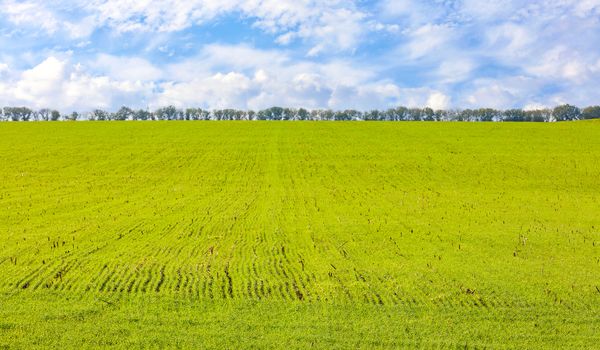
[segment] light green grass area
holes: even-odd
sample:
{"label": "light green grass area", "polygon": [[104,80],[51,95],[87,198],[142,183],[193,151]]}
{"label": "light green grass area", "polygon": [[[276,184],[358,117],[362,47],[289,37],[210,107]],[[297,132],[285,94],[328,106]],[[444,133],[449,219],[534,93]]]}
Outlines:
{"label": "light green grass area", "polygon": [[362,348],[387,347],[454,348],[594,348],[600,343],[600,122],[538,123],[198,122],[66,122],[62,123],[1,123],[0,131],[0,348],[76,348],[101,346],[211,348]]}

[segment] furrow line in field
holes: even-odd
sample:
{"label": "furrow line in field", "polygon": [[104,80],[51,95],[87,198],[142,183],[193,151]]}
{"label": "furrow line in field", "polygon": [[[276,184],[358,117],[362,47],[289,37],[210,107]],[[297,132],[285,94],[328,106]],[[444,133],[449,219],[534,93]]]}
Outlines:
{"label": "furrow line in field", "polygon": [[[59,290],[69,291],[75,287],[78,283],[80,281],[81,277],[80,271],[76,270],[78,268],[83,265],[81,260],[72,260],[68,262],[64,269],[60,270],[55,277],[57,276],[60,278],[60,282],[58,286],[57,286]],[[75,270],[74,273],[68,273],[72,270]]]}
{"label": "furrow line in field", "polygon": [[129,293],[133,287],[133,285],[137,276],[137,266],[133,267],[135,268],[128,267],[128,271],[124,272],[124,276],[125,275],[122,279],[120,283],[118,283],[118,288],[114,291],[117,291],[123,293]]}
{"label": "furrow line in field", "polygon": [[112,266],[107,269],[107,273],[102,276],[102,279],[99,280],[99,283],[97,287],[97,291],[101,293],[104,292],[108,291],[108,286],[110,281],[115,278],[115,276],[116,266]]}
{"label": "furrow line in field", "polygon": [[151,269],[147,268],[144,269],[145,273],[145,277],[140,278],[140,284],[134,287],[134,292],[139,293],[146,293],[150,291],[149,286],[152,279],[152,274]]}
{"label": "furrow line in field", "polygon": [[[18,288],[25,289],[29,288],[34,281],[35,281],[37,277],[41,275],[47,270],[52,268],[52,266],[58,264],[55,262],[51,263],[47,263],[31,270],[28,274],[14,283],[14,287]],[[14,276],[18,278],[17,274]]]}
{"label": "furrow line in field", "polygon": [[155,288],[154,286],[154,291],[157,293],[159,293],[163,284],[164,284],[165,280],[165,267],[164,265],[160,267],[158,274],[157,282]]}

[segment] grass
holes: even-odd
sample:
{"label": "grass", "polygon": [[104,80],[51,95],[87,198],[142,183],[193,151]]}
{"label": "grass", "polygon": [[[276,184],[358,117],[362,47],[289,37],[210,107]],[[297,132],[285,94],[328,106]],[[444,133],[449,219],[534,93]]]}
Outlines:
{"label": "grass", "polygon": [[236,348],[242,347],[341,348],[357,347],[496,348],[592,348],[600,342],[600,161],[600,122],[543,124],[491,123],[161,122],[84,122],[76,123],[1,123],[0,133],[0,348],[50,347],[73,348],[101,346],[133,347]]}

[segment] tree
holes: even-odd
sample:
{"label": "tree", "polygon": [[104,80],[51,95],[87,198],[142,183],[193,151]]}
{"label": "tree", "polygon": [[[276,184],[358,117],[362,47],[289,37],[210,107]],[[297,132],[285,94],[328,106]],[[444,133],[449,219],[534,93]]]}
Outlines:
{"label": "tree", "polygon": [[131,119],[134,113],[134,112],[131,108],[124,106],[114,113],[114,120],[121,121],[123,121]]}
{"label": "tree", "polygon": [[[355,120],[398,121],[407,120],[424,121],[510,121],[541,122],[560,121],[584,119],[600,119],[600,106],[589,106],[582,110],[575,106],[566,104],[550,109],[525,110],[519,109],[498,110],[487,108],[457,110],[434,110],[430,108],[411,108],[401,107],[364,112],[351,109],[343,110],[317,109],[309,111],[303,108],[289,108],[273,107],[255,112],[251,110],[225,109],[219,109],[211,111],[198,108],[188,108],[182,111],[173,106],[169,106],[157,109],[154,113],[145,110],[134,110],[125,106],[121,107],[117,112],[111,113],[98,109],[86,114],[86,119],[103,121],[104,120],[223,120],[336,120],[340,121]],[[44,108],[37,111],[32,110],[26,107],[5,107],[0,109],[0,121],[61,120],[61,112]],[[62,116],[62,120],[77,120],[82,116],[76,112]]]}
{"label": "tree", "polygon": [[529,110],[524,112],[525,114],[525,119],[523,120],[530,122],[547,122],[551,121],[553,115],[553,111],[546,109],[539,109],[535,110]]}
{"label": "tree", "polygon": [[359,112],[355,110],[343,110],[345,111],[341,111],[335,112],[335,120],[347,121],[354,120],[358,119]]}
{"label": "tree", "polygon": [[48,121],[50,119],[50,115],[51,113],[50,109],[44,108],[45,109],[40,109],[38,112],[38,116],[40,120],[44,121]]}
{"label": "tree", "polygon": [[160,108],[154,112],[155,117],[159,120],[176,120],[179,114],[179,112],[176,107],[175,107],[171,105],[166,107]]}
{"label": "tree", "polygon": [[32,117],[34,113],[34,111],[26,107],[21,107],[20,110],[21,116],[21,120],[24,121],[29,121]]}
{"label": "tree", "polygon": [[272,107],[267,109],[261,110],[257,113],[257,119],[260,120],[282,120],[284,117],[284,109],[280,107]]}
{"label": "tree", "polygon": [[133,120],[143,120],[143,121],[147,120],[151,118],[151,114],[149,111],[141,109],[140,109],[136,111],[135,111],[132,116]]}
{"label": "tree", "polygon": [[419,108],[410,108],[408,111],[408,119],[406,120],[421,121],[423,118],[423,111]]}
{"label": "tree", "polygon": [[267,118],[270,120],[282,120],[283,118],[284,109],[280,107],[272,107],[266,110]]}
{"label": "tree", "polygon": [[581,118],[584,119],[600,119],[600,106],[589,106],[591,107],[587,107],[582,111]]}
{"label": "tree", "polygon": [[240,120],[243,113],[244,112],[232,109],[224,109],[220,111],[220,118],[223,120]]}
{"label": "tree", "polygon": [[259,110],[256,115],[256,119],[259,120],[267,120],[267,114],[265,110]]}
{"label": "tree", "polygon": [[198,120],[200,119],[200,115],[201,109],[195,108],[187,108],[185,111],[184,116],[185,114],[185,120]]}
{"label": "tree", "polygon": [[437,110],[436,109],[434,118],[436,121],[440,121],[447,120],[449,115],[449,112],[444,110]]}
{"label": "tree", "polygon": [[296,113],[296,115],[297,119],[301,120],[305,120],[309,119],[310,114],[309,113],[306,109],[302,108],[299,108]]}
{"label": "tree", "polygon": [[552,113],[552,117],[557,121],[561,121],[578,120],[581,115],[580,109],[574,106],[567,104],[555,107]]}
{"label": "tree", "polygon": [[246,119],[246,112],[242,110],[235,110],[235,116],[236,120],[242,120]]}
{"label": "tree", "polygon": [[60,119],[61,115],[59,111],[55,110],[53,110],[52,112],[51,110],[50,119],[52,121],[58,121]]}
{"label": "tree", "polygon": [[75,111],[73,112],[65,118],[68,120],[71,121],[76,121],[79,117],[79,113]]}
{"label": "tree", "polygon": [[314,120],[312,121],[320,120],[321,118],[321,110],[317,110],[315,109],[311,111],[310,112],[309,120]]}
{"label": "tree", "polygon": [[474,121],[478,120],[476,111],[471,109],[465,109],[460,112],[460,115],[458,120],[463,121]]}
{"label": "tree", "polygon": [[344,112],[348,117],[349,119],[347,120],[362,120],[363,117],[362,112],[358,111],[359,110],[349,109],[351,110],[347,110]]}
{"label": "tree", "polygon": [[496,110],[488,108],[481,108],[475,111],[474,112],[476,121],[477,120],[486,122],[493,121],[499,113]]}
{"label": "tree", "polygon": [[33,115],[34,111],[26,107],[5,107],[4,110],[4,114],[6,119],[8,119],[12,121],[29,121]]}
{"label": "tree", "polygon": [[394,121],[404,120],[406,116],[407,108],[405,107],[400,107],[396,108],[391,108],[384,112],[385,114],[385,120]]}
{"label": "tree", "polygon": [[366,112],[363,114],[365,122],[366,121],[375,121],[380,119],[383,114],[380,111],[376,110],[372,110],[368,112]]}
{"label": "tree", "polygon": [[423,120],[426,121],[434,121],[435,119],[435,114],[434,110],[429,107],[427,107],[422,110]]}
{"label": "tree", "polygon": [[223,111],[221,110],[213,110],[213,118],[216,120],[222,120],[223,118]]}
{"label": "tree", "polygon": [[508,109],[510,110],[505,110],[502,114],[502,120],[505,121],[522,122],[526,120],[526,114],[523,110],[519,109]]}
{"label": "tree", "polygon": [[394,115],[393,120],[398,121],[402,121],[409,120],[410,118],[409,112],[408,108],[401,106],[395,109],[394,110]]}
{"label": "tree", "polygon": [[457,121],[459,117],[460,113],[460,110],[456,109],[452,109],[448,110],[444,110],[442,114],[443,120],[448,121]]}
{"label": "tree", "polygon": [[335,113],[331,110],[330,109],[326,109],[321,111],[321,119],[324,120],[334,120]]}
{"label": "tree", "polygon": [[283,109],[282,120],[291,120],[295,119],[296,111],[295,109],[289,108],[285,108]]}
{"label": "tree", "polygon": [[103,110],[99,109],[95,109],[90,115],[90,119],[93,120],[104,121],[109,119],[109,113]]}

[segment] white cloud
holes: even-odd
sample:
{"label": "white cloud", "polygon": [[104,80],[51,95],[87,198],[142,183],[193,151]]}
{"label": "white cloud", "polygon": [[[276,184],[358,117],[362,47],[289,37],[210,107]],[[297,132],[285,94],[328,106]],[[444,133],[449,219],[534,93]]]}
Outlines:
{"label": "white cloud", "polygon": [[206,108],[246,108],[246,102],[253,90],[253,85],[250,78],[242,74],[234,72],[230,72],[226,74],[218,73],[209,77],[196,79],[186,82],[177,83],[171,82],[163,84],[162,88],[165,89],[154,100],[150,105],[153,107],[158,107],[166,105],[174,105],[178,107],[195,106],[199,105]]}
{"label": "white cloud", "polygon": [[[326,49],[341,50],[349,50],[354,49],[363,35],[371,29],[367,22],[368,15],[357,8],[353,1],[335,0],[306,0],[302,1],[290,0],[166,0],[162,1],[98,0],[84,2],[73,0],[61,0],[53,2],[51,7],[48,2],[40,0],[29,0],[23,1],[5,0],[0,2],[0,12],[6,14],[11,22],[18,26],[29,26],[41,29],[51,35],[61,30],[68,32],[71,37],[81,38],[89,36],[94,30],[103,27],[108,27],[118,32],[145,32],[168,33],[181,31],[195,25],[201,25],[225,15],[237,15],[250,20],[254,26],[272,34],[279,34],[275,41],[282,44],[288,44],[295,39],[303,39],[315,44],[309,53],[315,55]],[[68,15],[74,8],[79,12],[77,16]]]}
{"label": "white cloud", "polygon": [[484,86],[478,88],[466,97],[467,106],[476,108],[487,107],[501,109],[507,108],[515,104],[516,96],[510,89],[506,88],[499,84],[491,83],[491,84]]}
{"label": "white cloud", "polygon": [[440,92],[433,92],[429,97],[426,103],[427,106],[435,110],[446,109],[450,106],[451,102],[451,101],[450,97]]}
{"label": "white cloud", "polygon": [[579,0],[575,2],[575,13],[581,17],[593,15],[600,15],[600,0]]}
{"label": "white cloud", "polygon": [[9,67],[8,64],[4,63],[1,63],[0,61],[0,77],[4,74],[8,72],[9,71]]}
{"label": "white cloud", "polygon": [[[53,36],[58,32],[65,32],[70,38],[75,39],[87,37],[92,33],[96,26],[95,16],[83,16],[79,17],[74,20],[70,20],[60,15],[49,2],[36,0],[26,0],[22,1],[8,0],[0,0],[0,13],[6,14],[7,19],[21,29],[26,28],[37,28]],[[60,8],[62,4],[54,4]]]}
{"label": "white cloud", "polygon": [[0,3],[0,11],[6,15],[9,21],[18,26],[35,26],[52,34],[58,30],[61,24],[51,11],[47,11],[45,7],[34,1],[23,1],[7,0]]}
{"label": "white cloud", "polygon": [[474,80],[471,86],[465,90],[459,105],[464,108],[474,108],[487,107],[501,109],[513,108],[536,104],[553,105],[546,99],[541,99],[536,95],[546,84],[538,79],[522,75],[524,76],[510,76],[499,78],[483,78]]}
{"label": "white cloud", "polygon": [[594,62],[582,57],[578,52],[574,52],[565,46],[558,46],[546,52],[542,53],[537,61],[526,66],[525,69],[531,74],[543,78],[553,78],[577,81],[582,81],[587,79],[596,73]]}
{"label": "white cloud", "polygon": [[499,18],[510,18],[515,13],[515,9],[523,6],[519,1],[513,0],[462,0],[462,11],[471,16],[479,20],[485,19],[486,20],[493,20]]}
{"label": "white cloud", "polygon": [[451,105],[462,107],[488,106],[502,108],[537,104],[548,105],[569,101],[583,105],[593,103],[599,94],[591,82],[600,80],[600,53],[596,44],[600,39],[600,0],[553,0],[534,2],[518,0],[448,1],[381,0],[381,8],[385,10],[381,17],[389,22],[394,19],[405,25],[398,48],[388,64],[422,72],[418,79],[421,86],[451,92]]}
{"label": "white cloud", "polygon": [[[269,105],[368,109],[402,104],[407,106],[458,107],[490,106],[499,108],[553,104],[563,101],[583,105],[598,102],[600,94],[595,82],[600,80],[600,21],[600,0],[555,0],[535,1],[513,0],[452,1],[438,0],[381,0],[376,3],[346,0],[136,0],[54,0],[0,0],[0,11],[8,28],[0,29],[0,103],[56,106],[62,109],[103,107],[113,109],[125,103],[137,106],[170,104],[263,109]],[[247,44],[221,44],[231,39],[216,32],[205,38],[215,44],[203,44],[205,37],[188,28],[199,25],[208,30],[223,19],[237,21],[240,26],[250,25],[273,40],[270,49],[256,49],[252,45],[270,46],[248,32]]]}
{"label": "white cloud", "polygon": [[80,65],[72,65],[68,58],[62,59],[51,56],[34,67],[21,73],[16,81],[0,83],[0,102],[4,105],[25,105],[37,108],[51,107],[58,108],[63,111],[74,110],[86,110],[94,108],[111,108],[118,103],[137,105],[144,100],[143,95],[147,95],[152,89],[152,84],[147,85],[126,81],[115,81],[105,76],[93,76],[84,72]]}
{"label": "white cloud", "polygon": [[434,53],[438,56],[443,50],[444,46],[448,45],[450,40],[452,40],[454,35],[452,27],[445,25],[426,24],[414,30],[409,33],[410,41],[406,46],[408,53],[409,59],[418,59],[430,54]]}
{"label": "white cloud", "polygon": [[408,88],[406,89],[402,89],[400,98],[397,105],[420,108],[427,107],[431,107],[432,109],[445,108],[450,107],[451,98],[440,92],[440,91],[428,88]]}
{"label": "white cloud", "polygon": [[335,88],[328,103],[328,107],[334,109],[361,109],[366,110],[370,109],[390,107],[396,105],[401,93],[400,88],[394,84],[385,82],[379,82],[354,86],[340,85]]}
{"label": "white cloud", "polygon": [[553,107],[555,106],[550,106],[546,105],[536,102],[529,102],[531,103],[527,103],[523,108],[523,110],[528,111],[535,110],[539,110]]}
{"label": "white cloud", "polygon": [[525,25],[520,25],[512,23],[503,23],[499,25],[493,25],[485,29],[485,34],[487,41],[487,48],[488,52],[501,57],[505,57],[513,59],[520,58],[528,54],[530,49],[533,45],[537,38],[537,30],[533,30]]}
{"label": "white cloud", "polygon": [[137,57],[120,57],[104,54],[100,54],[91,65],[91,66],[97,73],[106,75],[117,80],[142,81],[151,81],[163,79],[163,71],[151,63],[144,59]]}
{"label": "white cloud", "polygon": [[61,61],[54,57],[50,57],[38,65],[22,73],[21,79],[15,84],[14,95],[17,99],[25,101],[31,101],[37,103],[45,104],[50,102],[50,96],[55,95],[55,91],[59,91],[63,88],[62,84],[66,74],[66,66],[65,62]]}
{"label": "white cloud", "polygon": [[135,108],[149,106],[153,108],[172,104],[179,107],[196,106],[212,109],[217,108],[263,109],[274,105],[311,108],[346,108],[346,104],[358,109],[376,108],[380,104],[391,107],[400,95],[400,89],[395,84],[388,82],[373,82],[375,72],[357,67],[351,62],[336,60],[320,63],[309,61],[294,61],[286,54],[271,50],[258,50],[245,45],[209,45],[196,57],[159,69],[149,61],[135,57],[118,57],[102,54],[87,63],[74,63],[70,56],[51,56],[28,70],[12,73],[16,78],[0,84],[0,103],[7,105],[28,105],[36,108],[55,107],[65,111],[75,110],[86,111],[96,108],[114,109],[125,103]]}
{"label": "white cloud", "polygon": [[226,66],[236,69],[243,69],[260,67],[279,66],[289,64],[291,59],[285,52],[277,50],[259,50],[251,47],[245,44],[237,45],[222,45],[212,44],[204,47],[199,58],[202,60],[203,64],[207,64],[211,67]]}
{"label": "white cloud", "polygon": [[[167,104],[182,105],[186,103],[211,108],[224,108],[228,102],[230,107],[258,109],[270,107],[274,105],[294,107],[317,108],[325,108],[334,104],[334,91],[342,86],[356,87],[369,84],[376,73],[355,66],[351,62],[336,60],[320,63],[309,61],[294,60],[284,52],[272,50],[260,50],[243,45],[209,45],[197,56],[167,67],[168,75],[173,81],[163,85],[165,90],[157,101],[156,105]],[[371,107],[374,100],[364,99],[355,99],[356,106]],[[363,90],[357,89],[353,92],[360,95]],[[230,77],[225,84],[224,77]],[[190,82],[190,76],[196,77]]]}
{"label": "white cloud", "polygon": [[400,18],[402,23],[408,27],[418,27],[427,24],[435,23],[447,13],[448,9],[440,4],[436,4],[435,2],[419,0],[382,0],[378,7],[378,11],[383,19],[388,21]]}
{"label": "white cloud", "polygon": [[[376,74],[373,70],[361,68],[351,61],[335,60],[319,63],[308,60],[295,60],[284,52],[273,50],[259,50],[243,44],[241,45],[207,45],[199,55],[166,67],[167,76],[175,81],[166,85],[170,92],[163,96],[160,103],[164,104],[171,98],[176,104],[175,91],[183,91],[183,84],[188,84],[191,76],[196,78],[195,84],[204,84],[202,93],[195,97],[196,104],[211,106],[216,100],[212,95],[217,95],[222,86],[219,82],[209,79],[219,72],[223,74],[234,73],[238,74],[240,85],[235,89],[230,86],[222,93],[231,93],[242,90],[245,94],[235,93],[239,98],[232,99],[232,107],[258,109],[276,105],[312,108],[324,108],[330,105],[329,100],[334,90],[340,86],[358,86],[371,83]],[[244,103],[241,98],[248,98]],[[191,101],[191,96],[185,101]]]}
{"label": "white cloud", "polygon": [[476,64],[473,59],[467,58],[462,58],[459,56],[457,57],[451,57],[443,60],[439,66],[436,72],[437,77],[439,82],[444,84],[449,83],[461,82],[469,78],[471,74],[476,67]]}

